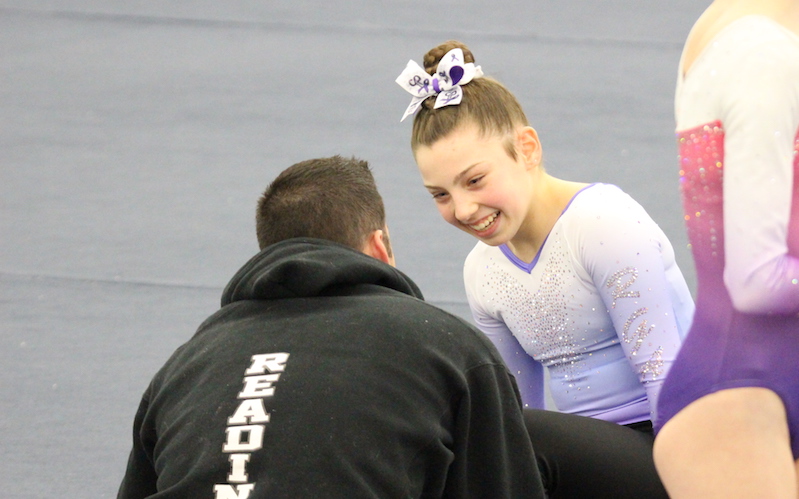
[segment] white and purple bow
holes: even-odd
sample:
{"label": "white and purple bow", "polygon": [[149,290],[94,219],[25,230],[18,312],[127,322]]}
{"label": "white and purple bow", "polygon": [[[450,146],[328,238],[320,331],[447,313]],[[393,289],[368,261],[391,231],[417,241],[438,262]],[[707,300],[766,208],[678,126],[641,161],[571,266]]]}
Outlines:
{"label": "white and purple bow", "polygon": [[476,78],[483,76],[481,68],[473,63],[464,63],[463,49],[455,48],[446,53],[439,63],[435,75],[430,75],[413,60],[409,61],[404,70],[395,81],[413,96],[411,101],[401,120],[415,113],[426,98],[437,94],[434,110],[449,105],[458,105],[462,101],[463,93],[461,86]]}

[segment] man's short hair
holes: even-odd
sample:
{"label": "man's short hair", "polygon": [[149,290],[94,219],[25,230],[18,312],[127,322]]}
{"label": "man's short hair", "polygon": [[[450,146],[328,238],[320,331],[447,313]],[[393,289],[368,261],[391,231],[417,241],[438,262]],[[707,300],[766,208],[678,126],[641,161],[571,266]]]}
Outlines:
{"label": "man's short hair", "polygon": [[324,239],[339,243],[360,251],[373,231],[385,228],[385,212],[383,202],[367,162],[356,158],[347,159],[337,155],[332,157],[307,160],[296,164],[283,171],[267,188],[259,200],[256,217],[256,230],[260,249],[289,238],[304,237]]}

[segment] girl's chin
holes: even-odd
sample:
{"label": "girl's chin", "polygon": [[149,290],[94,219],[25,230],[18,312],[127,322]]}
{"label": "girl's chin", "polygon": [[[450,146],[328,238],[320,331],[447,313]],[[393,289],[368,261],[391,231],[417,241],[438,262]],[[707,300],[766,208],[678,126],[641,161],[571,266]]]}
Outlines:
{"label": "girl's chin", "polygon": [[490,246],[497,247],[507,243],[507,241],[499,239],[493,238],[476,238],[478,239],[485,244]]}

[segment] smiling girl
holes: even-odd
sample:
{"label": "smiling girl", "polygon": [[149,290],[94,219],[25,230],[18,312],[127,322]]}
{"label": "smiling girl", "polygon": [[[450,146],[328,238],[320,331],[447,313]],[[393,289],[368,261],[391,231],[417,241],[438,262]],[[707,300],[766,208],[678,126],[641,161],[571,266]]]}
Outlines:
{"label": "smiling girl", "polygon": [[659,390],[689,326],[694,305],[668,238],[637,202],[614,185],[578,183],[555,178],[544,169],[542,144],[515,97],[500,83],[483,75],[468,47],[451,40],[431,50],[424,58],[424,70],[411,60],[396,81],[414,96],[403,118],[415,113],[411,145],[421,176],[443,219],[479,240],[465,261],[464,276],[466,292],[475,323],[493,341],[518,383],[525,407],[544,409],[544,367],[549,373],[549,389],[559,412],[526,410],[528,429],[550,497],[665,497],[652,462],[652,424]]}
{"label": "smiling girl", "polygon": [[426,85],[411,85],[421,69],[411,61],[397,82],[416,95],[406,115],[417,110],[413,125],[411,145],[421,176],[444,220],[480,240],[466,259],[464,270],[466,292],[476,325],[493,341],[517,379],[526,407],[543,408],[543,368],[548,368],[550,392],[559,411],[602,419],[623,425],[649,427],[656,412],[657,395],[692,317],[693,302],[667,237],[639,204],[614,185],[578,183],[555,178],[542,167],[543,146],[515,97],[498,81],[483,76],[468,48],[453,40],[433,49],[424,57]]}

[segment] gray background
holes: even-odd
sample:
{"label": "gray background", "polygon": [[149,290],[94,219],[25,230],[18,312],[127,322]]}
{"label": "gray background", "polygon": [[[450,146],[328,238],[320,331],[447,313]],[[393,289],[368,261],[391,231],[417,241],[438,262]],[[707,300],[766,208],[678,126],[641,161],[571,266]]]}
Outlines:
{"label": "gray background", "polygon": [[299,160],[335,154],[357,155],[370,161],[385,199],[398,266],[415,279],[431,302],[468,317],[460,276],[462,261],[474,241],[442,222],[421,183],[408,147],[410,122],[398,123],[410,98],[393,81],[410,58],[419,61],[427,49],[451,37],[468,43],[485,71],[503,81],[520,99],[543,142],[548,171],[565,179],[616,183],[638,199],[671,238],[692,288],[694,280],[679,204],[672,113],[674,79],[682,41],[707,1],[643,2],[639,0],[361,1],[270,1],[0,0],[0,455],[0,496],[13,498],[114,497],[129,451],[131,423],[139,398],[156,369],[218,305],[221,290],[235,271],[257,251],[252,219],[257,196],[278,172]]}

